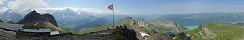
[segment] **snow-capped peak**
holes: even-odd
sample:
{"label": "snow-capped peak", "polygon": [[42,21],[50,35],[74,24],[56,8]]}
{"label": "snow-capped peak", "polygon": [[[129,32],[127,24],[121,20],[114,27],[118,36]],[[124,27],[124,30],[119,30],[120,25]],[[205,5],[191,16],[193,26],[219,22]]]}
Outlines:
{"label": "snow-capped peak", "polygon": [[70,8],[66,7],[64,8],[46,8],[34,9],[39,13],[43,14],[47,13],[51,14],[55,13],[59,12],[57,13],[63,12],[70,13],[74,14],[73,13],[76,15],[78,15],[87,14],[100,17],[103,16],[105,16],[111,14],[108,10],[103,10],[92,8]]}

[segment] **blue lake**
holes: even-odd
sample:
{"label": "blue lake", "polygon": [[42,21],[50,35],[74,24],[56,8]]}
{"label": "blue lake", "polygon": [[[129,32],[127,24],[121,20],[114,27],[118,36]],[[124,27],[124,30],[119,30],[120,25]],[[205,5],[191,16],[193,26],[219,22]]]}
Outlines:
{"label": "blue lake", "polygon": [[183,26],[190,30],[197,28],[198,28],[198,25],[191,25],[187,26]]}

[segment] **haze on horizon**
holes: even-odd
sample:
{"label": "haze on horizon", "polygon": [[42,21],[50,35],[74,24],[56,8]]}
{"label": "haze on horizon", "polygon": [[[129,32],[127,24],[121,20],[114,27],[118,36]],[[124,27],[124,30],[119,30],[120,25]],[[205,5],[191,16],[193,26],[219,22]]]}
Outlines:
{"label": "haze on horizon", "polygon": [[[114,5],[115,13],[118,14],[135,15],[140,15],[157,14],[183,14],[194,13],[211,12],[244,12],[244,0],[0,0],[0,12],[3,12],[9,9],[14,10],[20,10],[37,9],[62,9],[66,8],[83,9],[88,11],[101,12],[105,12],[109,13],[108,9],[107,8],[109,4],[113,4]],[[94,10],[98,10],[99,11],[94,11]]]}

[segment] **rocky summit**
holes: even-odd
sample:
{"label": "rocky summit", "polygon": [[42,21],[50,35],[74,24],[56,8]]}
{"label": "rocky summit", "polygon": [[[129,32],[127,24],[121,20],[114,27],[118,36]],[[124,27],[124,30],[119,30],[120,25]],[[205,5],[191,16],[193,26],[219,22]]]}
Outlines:
{"label": "rocky summit", "polygon": [[58,27],[57,23],[56,23],[55,19],[52,15],[48,14],[43,14],[43,15],[39,13],[38,14],[35,10],[33,11],[32,11],[26,15],[23,19],[16,23],[19,24],[34,24],[38,22],[39,21],[48,21],[52,24]]}

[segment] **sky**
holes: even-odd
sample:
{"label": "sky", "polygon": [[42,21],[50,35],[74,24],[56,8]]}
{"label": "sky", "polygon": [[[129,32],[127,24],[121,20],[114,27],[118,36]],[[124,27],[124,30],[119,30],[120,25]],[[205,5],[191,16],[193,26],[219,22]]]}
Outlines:
{"label": "sky", "polygon": [[15,10],[24,10],[33,9],[50,8],[54,8],[52,9],[59,8],[71,8],[90,9],[104,11],[108,11],[108,5],[112,4],[114,5],[115,13],[116,14],[136,15],[141,15],[158,14],[181,14],[196,13],[221,12],[244,12],[244,0],[0,0],[0,12],[4,11],[8,9]]}

